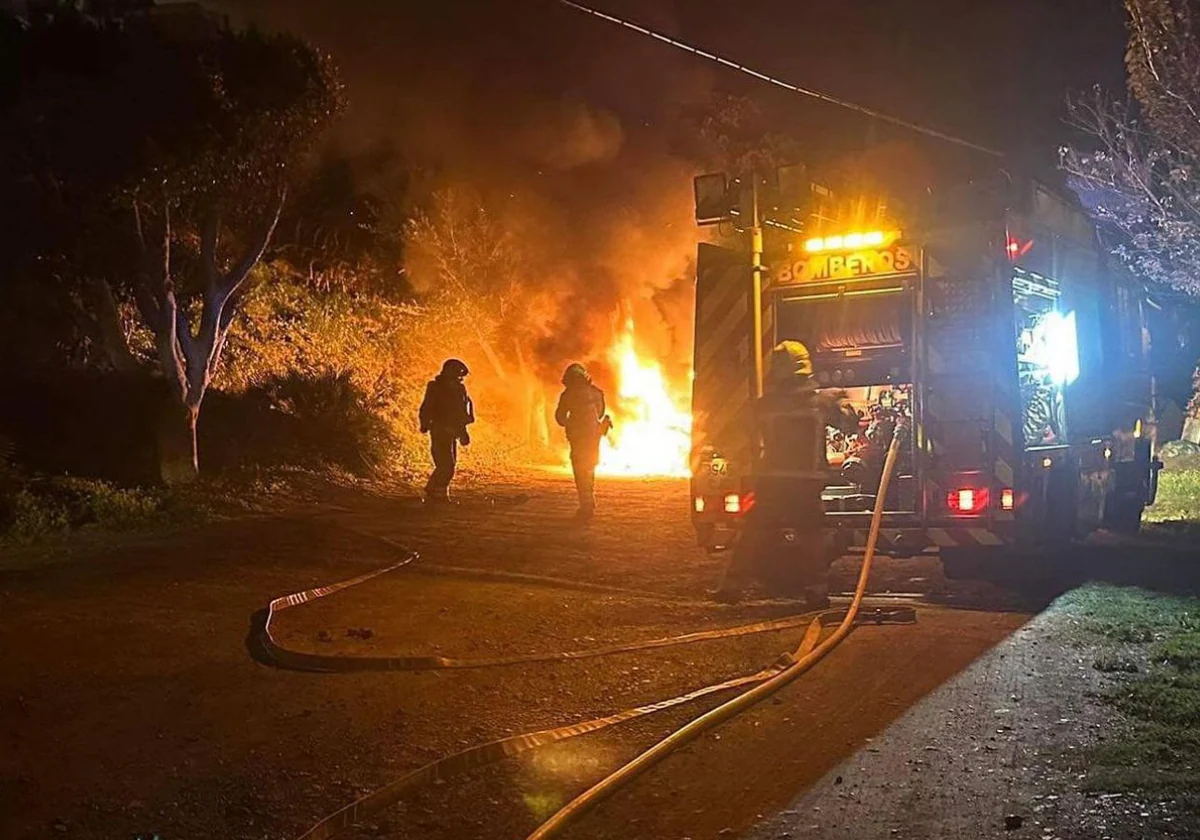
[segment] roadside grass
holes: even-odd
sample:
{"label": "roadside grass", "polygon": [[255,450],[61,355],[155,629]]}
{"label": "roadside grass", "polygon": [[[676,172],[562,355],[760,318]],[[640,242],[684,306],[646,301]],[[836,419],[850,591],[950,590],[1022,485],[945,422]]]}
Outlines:
{"label": "roadside grass", "polygon": [[138,530],[162,525],[204,520],[208,510],[199,498],[158,489],[120,487],[102,480],[68,477],[49,478],[21,479],[13,484],[0,500],[0,544],[27,545],[54,540],[82,530],[96,530],[110,532]]}
{"label": "roadside grass", "polygon": [[1169,461],[1159,475],[1158,493],[1155,503],[1146,510],[1144,520],[1150,523],[1200,523],[1200,466],[1194,457]]}
{"label": "roadside grass", "polygon": [[1161,594],[1137,588],[1090,584],[1065,595],[1060,603],[1080,619],[1081,627],[1102,645],[1092,665],[1098,670],[1117,674],[1118,684],[1101,698],[1122,713],[1130,725],[1091,751],[1087,786],[1101,792],[1135,792],[1154,797],[1172,799],[1191,815],[1200,815],[1200,598]]}

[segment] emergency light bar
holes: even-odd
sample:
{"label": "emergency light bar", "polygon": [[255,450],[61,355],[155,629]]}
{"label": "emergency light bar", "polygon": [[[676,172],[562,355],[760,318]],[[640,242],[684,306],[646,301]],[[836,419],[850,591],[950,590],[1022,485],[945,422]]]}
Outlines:
{"label": "emergency light bar", "polygon": [[878,247],[900,238],[899,232],[886,233],[882,231],[871,231],[812,238],[805,242],[805,250],[810,253],[853,249],[865,247]]}

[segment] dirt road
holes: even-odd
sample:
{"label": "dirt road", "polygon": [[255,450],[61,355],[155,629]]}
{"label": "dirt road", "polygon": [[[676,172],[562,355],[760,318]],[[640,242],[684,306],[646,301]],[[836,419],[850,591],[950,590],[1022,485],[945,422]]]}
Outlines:
{"label": "dirt road", "polygon": [[[63,563],[0,574],[0,837],[291,838],[340,805],[442,755],[502,735],[594,717],[760,669],[797,643],[797,630],[575,662],[456,672],[319,675],[281,671],[252,661],[245,645],[251,615],[273,596],[346,578],[397,559],[400,543],[423,553],[416,565],[281,616],[277,634],[290,645],[326,652],[417,654],[481,657],[577,648],[737,624],[779,614],[780,605],[712,606],[701,599],[719,575],[719,563],[692,547],[683,482],[605,482],[600,518],[587,530],[570,524],[571,502],[565,477],[533,476],[485,491],[466,489],[460,508],[433,514],[408,497],[380,498],[330,490],[323,509],[303,515],[247,520],[78,555]],[[740,834],[780,810],[832,766],[1025,622],[1025,614],[926,608],[914,626],[864,628],[800,683],[667,761],[640,785],[603,805],[572,837],[722,837]],[[719,698],[528,754],[449,783],[428,787],[348,837],[519,839],[567,798]],[[946,590],[930,560],[883,563],[879,581],[895,590]],[[622,590],[601,593],[525,580],[488,579],[489,572],[569,579]]]}

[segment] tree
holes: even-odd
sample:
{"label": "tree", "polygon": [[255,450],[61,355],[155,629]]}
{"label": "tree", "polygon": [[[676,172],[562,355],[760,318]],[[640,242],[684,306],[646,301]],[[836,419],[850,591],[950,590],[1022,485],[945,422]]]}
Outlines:
{"label": "tree", "polygon": [[[202,401],[220,360],[230,325],[251,286],[251,275],[271,241],[291,182],[312,145],[342,106],[342,87],[327,57],[292,36],[232,30],[222,20],[199,13],[185,26],[163,27],[152,8],[105,14],[83,14],[69,4],[50,4],[29,15],[13,36],[20,87],[4,97],[0,119],[7,128],[0,140],[0,186],[12,186],[27,197],[40,230],[35,271],[41,281],[78,300],[115,368],[149,363],[167,387],[159,437],[160,471],[165,482],[186,482],[197,476],[196,426]],[[148,359],[133,354],[119,319],[122,304],[129,304],[152,341]]]}
{"label": "tree", "polygon": [[431,209],[417,211],[405,226],[410,267],[417,280],[417,289],[436,317],[471,337],[488,360],[494,374],[501,380],[507,377],[507,367],[503,357],[511,348],[497,346],[500,334],[519,340],[519,333],[510,322],[516,314],[519,323],[531,297],[521,285],[529,262],[511,228],[487,209],[481,195],[467,188],[451,186],[433,196]]}
{"label": "tree", "polygon": [[[1130,98],[1116,98],[1100,90],[1070,103],[1071,120],[1087,140],[1084,147],[1063,147],[1061,160],[1070,184],[1100,225],[1113,254],[1139,277],[1195,295],[1200,294],[1200,27],[1199,0],[1125,0],[1130,25],[1126,61]],[[1194,378],[1185,435],[1193,440],[1200,425],[1200,397]]]}
{"label": "tree", "polygon": [[1099,91],[1070,102],[1071,121],[1086,139],[1080,145],[1063,147],[1061,161],[1070,184],[1107,234],[1112,252],[1140,277],[1195,293],[1200,292],[1200,32],[1197,27],[1200,4],[1197,0],[1126,0],[1130,34],[1126,58],[1131,102]]}

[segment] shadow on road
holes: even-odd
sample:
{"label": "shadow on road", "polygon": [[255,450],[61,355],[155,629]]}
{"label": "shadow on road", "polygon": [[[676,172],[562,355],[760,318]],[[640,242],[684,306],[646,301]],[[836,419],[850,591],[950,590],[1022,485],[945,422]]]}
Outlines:
{"label": "shadow on road", "polygon": [[996,603],[997,593],[1006,593],[1031,611],[1040,610],[1060,595],[1089,582],[1101,582],[1121,586],[1133,586],[1169,594],[1192,594],[1200,592],[1200,545],[1157,543],[1145,540],[1115,543],[1091,542],[1039,554],[1008,554],[970,558],[956,558],[947,562],[947,590],[936,599],[963,606],[1009,606],[1002,598]]}

